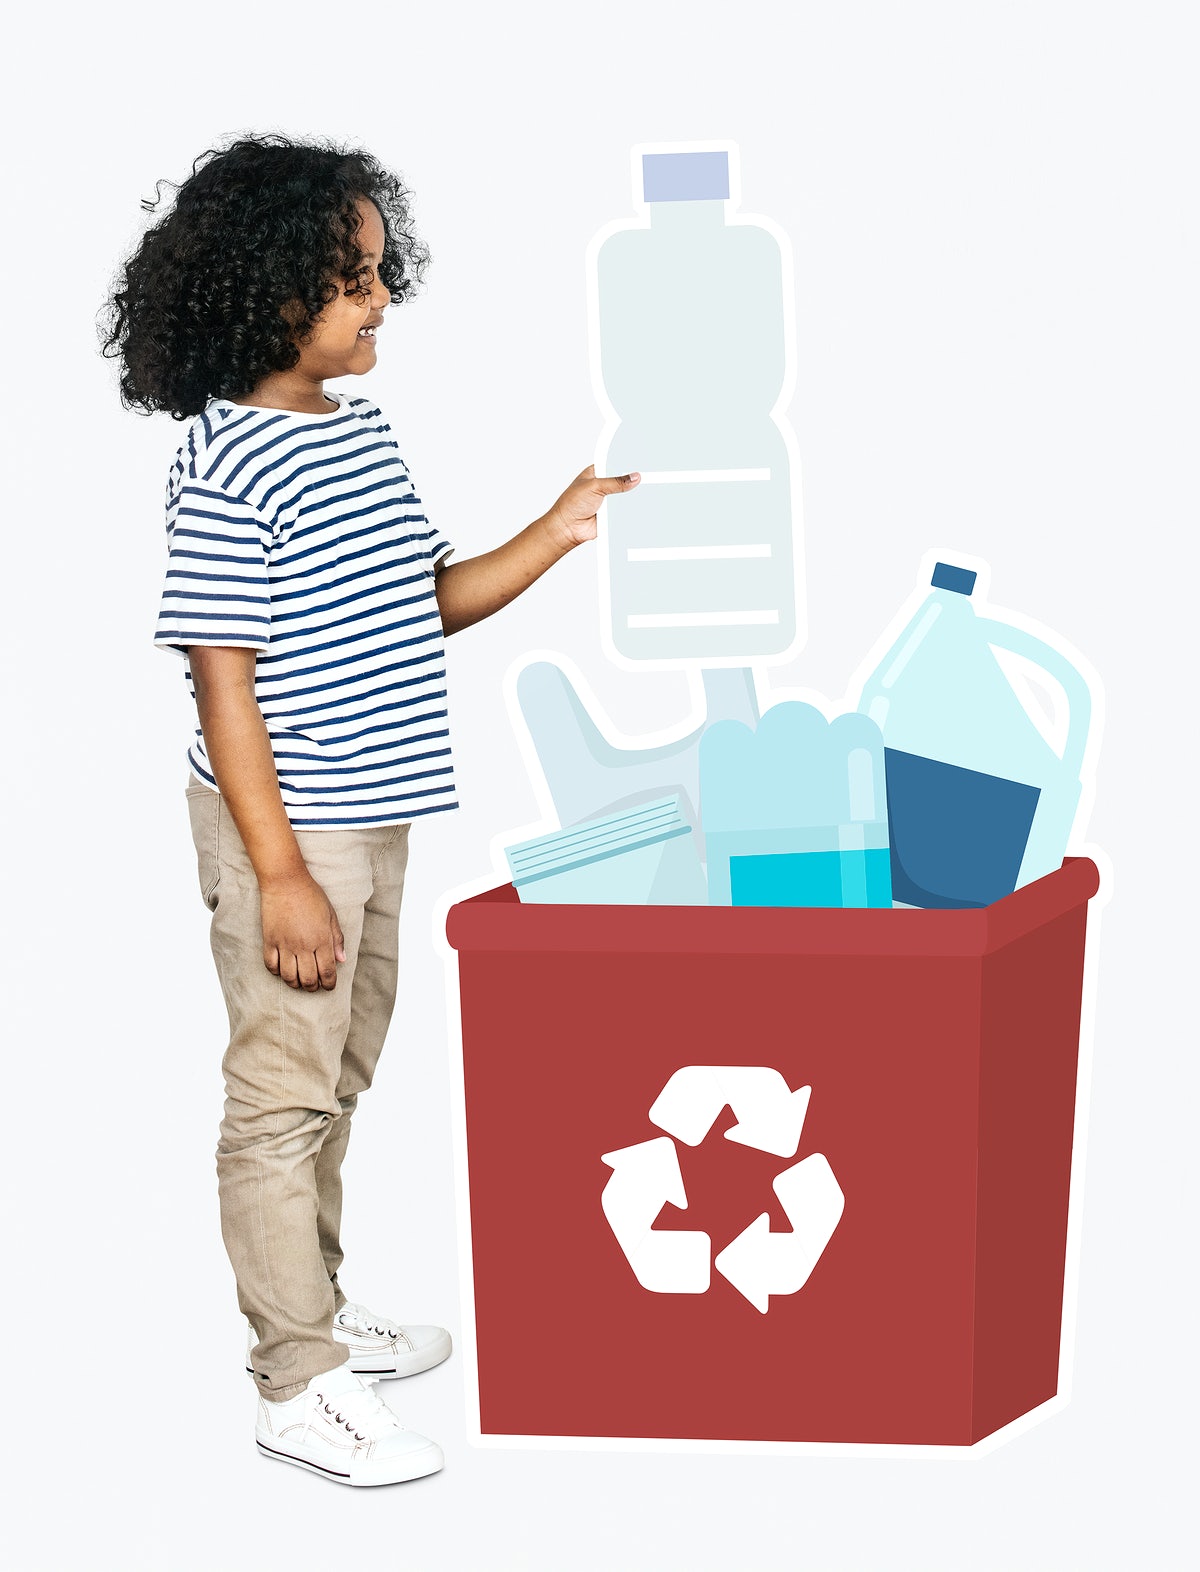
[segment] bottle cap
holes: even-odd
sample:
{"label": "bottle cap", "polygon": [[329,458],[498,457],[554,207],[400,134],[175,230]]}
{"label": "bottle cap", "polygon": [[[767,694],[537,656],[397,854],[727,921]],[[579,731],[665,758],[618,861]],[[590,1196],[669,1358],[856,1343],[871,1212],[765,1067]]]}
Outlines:
{"label": "bottle cap", "polygon": [[935,566],[931,579],[931,585],[936,588],[945,589],[962,595],[971,596],[977,577],[976,572],[939,561]]}
{"label": "bottle cap", "polygon": [[643,153],[643,193],[647,202],[715,200],[727,200],[730,194],[728,152],[714,150],[673,153]]}

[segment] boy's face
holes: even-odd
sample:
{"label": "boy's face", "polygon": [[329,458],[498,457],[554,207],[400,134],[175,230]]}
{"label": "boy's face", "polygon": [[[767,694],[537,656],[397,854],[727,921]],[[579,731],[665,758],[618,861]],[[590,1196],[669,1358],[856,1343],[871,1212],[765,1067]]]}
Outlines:
{"label": "boy's face", "polygon": [[382,322],[384,309],[390,301],[390,293],[376,275],[385,242],[384,224],[375,203],[361,198],[357,204],[361,222],[356,242],[363,253],[362,292],[345,293],[346,284],[338,279],[339,292],[323,311],[306,343],[299,345],[300,358],[294,370],[315,381],[368,372],[376,363],[375,331]]}

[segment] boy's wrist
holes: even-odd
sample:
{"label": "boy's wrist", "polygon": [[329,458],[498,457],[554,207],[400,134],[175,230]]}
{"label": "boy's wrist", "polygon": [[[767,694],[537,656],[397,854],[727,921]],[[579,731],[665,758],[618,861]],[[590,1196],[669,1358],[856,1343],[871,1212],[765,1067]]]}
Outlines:
{"label": "boy's wrist", "polygon": [[298,850],[295,859],[261,868],[256,867],[255,871],[260,893],[268,895],[283,893],[311,880],[311,875]]}
{"label": "boy's wrist", "polygon": [[582,542],[560,514],[556,505],[536,521],[548,545],[558,558],[564,556]]}

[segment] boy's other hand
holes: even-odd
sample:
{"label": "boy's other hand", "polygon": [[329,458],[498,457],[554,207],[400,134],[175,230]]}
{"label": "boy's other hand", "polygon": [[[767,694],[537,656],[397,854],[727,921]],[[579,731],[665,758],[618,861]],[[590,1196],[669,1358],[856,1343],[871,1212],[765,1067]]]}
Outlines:
{"label": "boy's other hand", "polygon": [[608,495],[632,490],[642,478],[637,472],[618,477],[597,477],[593,466],[588,466],[571,484],[549,511],[547,518],[560,534],[568,549],[597,537],[597,510]]}
{"label": "boy's other hand", "polygon": [[280,977],[291,987],[308,990],[333,989],[337,981],[337,964],[346,960],[343,933],[333,908],[320,885],[306,872],[260,888],[264,964],[271,973]]}

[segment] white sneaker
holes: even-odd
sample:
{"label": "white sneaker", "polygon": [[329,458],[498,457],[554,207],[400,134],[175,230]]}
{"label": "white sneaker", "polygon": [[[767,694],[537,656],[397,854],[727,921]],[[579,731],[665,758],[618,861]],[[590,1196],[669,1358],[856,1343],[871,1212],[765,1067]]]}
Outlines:
{"label": "white sneaker", "polygon": [[[425,1371],[444,1361],[453,1350],[449,1332],[438,1326],[402,1326],[355,1303],[345,1303],[335,1315],[332,1331],[334,1340],[348,1347],[350,1369],[357,1374],[386,1379],[404,1377]],[[258,1339],[252,1327],[248,1331],[246,1369],[252,1375],[250,1353]]]}
{"label": "white sneaker", "polygon": [[396,1415],[372,1392],[372,1378],[360,1378],[346,1364],[312,1378],[305,1391],[284,1402],[270,1402],[260,1396],[256,1432],[257,1446],[264,1456],[300,1466],[335,1481],[353,1486],[376,1486],[412,1480],[439,1471],[445,1463],[441,1448],[423,1435],[404,1429]]}
{"label": "white sneaker", "polygon": [[402,1377],[422,1372],[444,1361],[452,1351],[451,1335],[443,1328],[435,1326],[402,1326],[386,1317],[378,1315],[360,1304],[347,1302],[335,1315],[332,1333],[334,1340],[348,1345],[351,1369],[357,1373],[375,1375],[381,1378]]}

